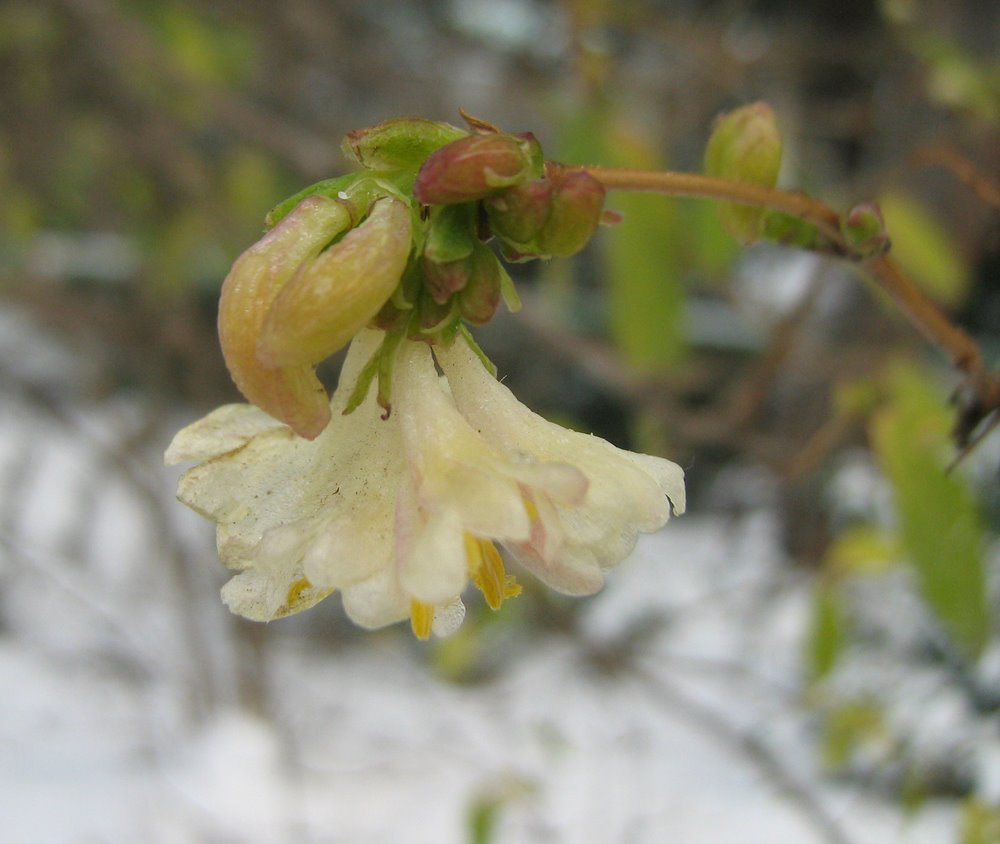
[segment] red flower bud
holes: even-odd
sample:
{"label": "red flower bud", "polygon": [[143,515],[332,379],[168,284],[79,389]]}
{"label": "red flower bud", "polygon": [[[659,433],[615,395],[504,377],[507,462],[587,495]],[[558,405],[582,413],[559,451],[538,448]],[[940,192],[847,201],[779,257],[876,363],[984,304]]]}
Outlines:
{"label": "red flower bud", "polygon": [[414,187],[414,195],[420,203],[431,205],[442,205],[468,202],[480,199],[540,174],[540,151],[534,136],[520,137],[504,133],[489,133],[467,136],[440,148],[425,161],[418,174]]}

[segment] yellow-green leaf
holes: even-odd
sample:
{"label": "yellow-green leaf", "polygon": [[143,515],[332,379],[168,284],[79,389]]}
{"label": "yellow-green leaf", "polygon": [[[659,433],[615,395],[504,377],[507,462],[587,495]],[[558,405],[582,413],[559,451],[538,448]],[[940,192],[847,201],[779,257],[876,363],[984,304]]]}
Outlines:
{"label": "yellow-green leaf", "polygon": [[982,558],[984,537],[977,506],[965,482],[956,474],[947,474],[943,467],[950,450],[948,439],[949,416],[944,405],[945,397],[933,388],[927,376],[916,368],[900,366],[890,374],[890,402],[872,418],[871,435],[875,449],[892,486],[899,523],[899,535],[905,553],[915,568],[922,595],[954,642],[970,658],[978,654],[988,637],[990,618]]}

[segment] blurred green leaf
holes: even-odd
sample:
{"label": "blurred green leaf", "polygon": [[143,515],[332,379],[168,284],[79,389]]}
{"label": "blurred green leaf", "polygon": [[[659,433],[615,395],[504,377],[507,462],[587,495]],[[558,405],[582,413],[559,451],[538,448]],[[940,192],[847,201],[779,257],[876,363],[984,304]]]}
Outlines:
{"label": "blurred green leaf", "polygon": [[874,416],[870,430],[874,447],[893,488],[901,542],[917,573],[922,594],[956,644],[969,657],[977,655],[986,641],[990,624],[982,557],[984,538],[977,507],[971,493],[958,474],[946,474],[941,464],[949,451],[948,436],[949,419],[942,400],[925,375],[913,367],[899,366],[890,374],[890,402]]}
{"label": "blurred green leaf", "polygon": [[829,572],[837,576],[852,574],[878,574],[897,564],[903,552],[896,540],[884,531],[865,525],[850,528],[839,534],[827,551],[824,564]]}
{"label": "blurred green leaf", "polygon": [[877,704],[869,701],[853,701],[835,708],[828,715],[824,723],[821,748],[824,763],[831,768],[843,767],[862,746],[883,744],[886,738],[882,708]]}
{"label": "blurred green leaf", "polygon": [[957,43],[936,32],[926,31],[913,31],[908,39],[910,48],[926,65],[926,84],[928,97],[946,107],[961,109],[992,123],[1000,119],[1000,65],[995,61],[980,61]]}
{"label": "blurred green leaf", "polygon": [[490,844],[494,839],[495,828],[501,804],[495,799],[481,798],[474,802],[469,811],[468,821],[469,833],[468,840],[470,844]]}
{"label": "blurred green leaf", "polygon": [[975,799],[969,799],[963,806],[961,816],[960,844],[1000,844],[1000,807],[985,804]]}
{"label": "blurred green leaf", "polygon": [[839,595],[834,585],[828,581],[818,585],[814,594],[810,630],[807,642],[807,669],[811,680],[815,681],[820,679],[832,670],[843,647],[845,621],[840,604]]}
{"label": "blurred green leaf", "polygon": [[[605,206],[623,213],[622,223],[603,229],[598,235],[603,257],[603,280],[607,293],[609,334],[629,364],[641,370],[653,371],[666,369],[681,359],[685,350],[683,323],[684,290],[680,282],[679,247],[679,224],[675,201],[656,195],[620,192],[610,194]],[[634,129],[624,127],[609,107],[595,106],[576,109],[565,121],[559,147],[559,159],[574,163],[599,163],[603,165],[654,169],[664,167],[653,142]]]}
{"label": "blurred green leaf", "polygon": [[952,237],[940,222],[917,200],[903,193],[883,194],[879,203],[892,242],[891,253],[902,269],[932,298],[944,305],[955,306],[965,299],[969,285],[969,274]]}

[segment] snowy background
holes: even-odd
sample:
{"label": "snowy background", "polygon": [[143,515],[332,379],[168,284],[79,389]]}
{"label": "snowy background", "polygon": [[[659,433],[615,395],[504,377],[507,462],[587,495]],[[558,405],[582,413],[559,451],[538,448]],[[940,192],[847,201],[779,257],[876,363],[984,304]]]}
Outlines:
{"label": "snowy background", "polygon": [[[4,373],[11,397],[0,410],[0,463],[6,519],[2,563],[3,633],[0,637],[0,817],[8,844],[68,844],[72,842],[464,842],[493,823],[493,841],[638,842],[922,842],[952,841],[955,805],[930,802],[906,816],[890,796],[824,776],[817,752],[814,719],[803,705],[801,653],[811,602],[811,583],[785,566],[764,478],[734,471],[721,482],[765,503],[734,515],[690,513],[644,541],[599,595],[568,608],[557,600],[552,627],[531,619],[471,622],[468,636],[443,645],[415,643],[405,628],[364,635],[345,626],[334,597],[311,617],[255,626],[230,617],[216,596],[224,575],[213,553],[211,528],[172,501],[173,475],[160,466],[159,452],[183,416],[131,402],[85,406],[57,415],[45,393],[85,386],[89,374],[22,312],[3,315],[4,358],[25,368]],[[480,672],[451,680],[463,648],[480,648]],[[549,612],[538,594],[505,605],[503,613]],[[921,718],[948,721],[925,693]]]}

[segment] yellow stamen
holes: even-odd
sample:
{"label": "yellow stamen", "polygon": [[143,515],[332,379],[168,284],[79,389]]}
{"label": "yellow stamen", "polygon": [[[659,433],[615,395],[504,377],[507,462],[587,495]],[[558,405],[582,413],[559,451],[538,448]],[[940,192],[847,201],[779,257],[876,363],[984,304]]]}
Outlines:
{"label": "yellow stamen", "polygon": [[312,587],[311,581],[304,577],[292,583],[287,593],[286,604],[289,607],[293,607],[304,591]]}
{"label": "yellow stamen", "polygon": [[410,607],[410,612],[411,628],[417,639],[424,640],[428,639],[431,633],[434,615],[434,606],[411,598]]}
{"label": "yellow stamen", "polygon": [[522,500],[527,514],[531,522],[535,522],[539,520],[539,512],[533,498],[523,495],[522,496]]}
{"label": "yellow stamen", "polygon": [[502,606],[504,600],[520,594],[521,588],[513,576],[507,575],[501,555],[492,541],[476,538],[466,532],[465,543],[469,571],[475,586],[482,592],[487,603],[494,611]]}

